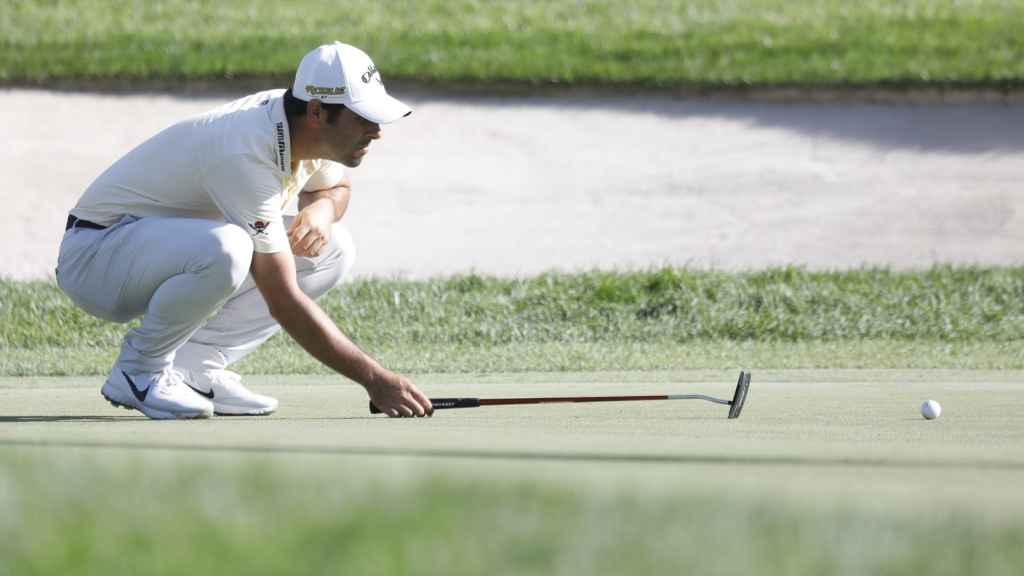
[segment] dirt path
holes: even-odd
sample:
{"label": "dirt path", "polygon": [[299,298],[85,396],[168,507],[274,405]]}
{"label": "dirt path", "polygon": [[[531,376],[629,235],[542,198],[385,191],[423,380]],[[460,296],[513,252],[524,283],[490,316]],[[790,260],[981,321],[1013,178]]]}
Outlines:
{"label": "dirt path", "polygon": [[[872,105],[840,103],[715,102],[667,98],[581,97],[438,98],[417,95],[408,99],[417,112],[409,119],[388,127],[361,168],[352,172],[355,194],[348,218],[360,252],[356,274],[425,276],[470,271],[507,275],[598,267],[645,267],[666,264],[739,269],[791,264],[822,268],[885,265],[903,268],[948,263],[1020,264],[1024,259],[1024,106],[997,104]],[[120,155],[156,131],[182,117],[214,107],[234,95],[194,98],[160,95],[113,95],[9,89],[0,91],[0,119],[8,135],[0,155],[0,167],[12,178],[1,193],[7,209],[0,232],[0,275],[15,278],[51,277],[65,214],[92,179]]]}

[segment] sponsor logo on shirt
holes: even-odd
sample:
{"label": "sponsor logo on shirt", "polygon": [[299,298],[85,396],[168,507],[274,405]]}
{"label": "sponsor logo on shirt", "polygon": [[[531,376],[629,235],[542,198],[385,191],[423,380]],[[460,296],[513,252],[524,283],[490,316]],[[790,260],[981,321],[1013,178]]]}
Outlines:
{"label": "sponsor logo on shirt", "polygon": [[382,78],[378,70],[375,65],[371,64],[368,69],[361,77],[363,83],[369,83],[371,79],[375,76],[378,82],[383,85]]}
{"label": "sponsor logo on shirt", "polygon": [[254,236],[260,237],[265,236],[270,225],[267,221],[257,220],[255,222],[247,224],[253,231]]}
{"label": "sponsor logo on shirt", "polygon": [[283,122],[278,122],[276,125],[277,142],[278,150],[278,164],[281,170],[286,170],[285,163],[285,152],[286,148],[284,128]]}
{"label": "sponsor logo on shirt", "polygon": [[346,94],[346,86],[330,87],[317,86],[309,84],[305,86],[306,92],[312,96],[338,96]]}

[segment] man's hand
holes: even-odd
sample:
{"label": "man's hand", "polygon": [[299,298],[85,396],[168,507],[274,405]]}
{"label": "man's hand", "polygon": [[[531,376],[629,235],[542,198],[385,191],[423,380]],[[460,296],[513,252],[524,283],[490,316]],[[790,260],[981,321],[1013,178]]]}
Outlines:
{"label": "man's hand", "polygon": [[351,194],[351,183],[347,177],[343,177],[331,187],[313,191],[304,190],[299,196],[299,211],[288,231],[288,235],[293,254],[298,256],[317,257],[329,241],[333,223],[340,220],[346,212]]}
{"label": "man's hand", "polygon": [[335,209],[329,200],[320,200],[305,207],[296,215],[287,233],[293,254],[297,256],[310,257],[317,257],[330,240],[332,226],[335,220]]}
{"label": "man's hand", "polygon": [[405,377],[389,371],[384,371],[380,377],[365,385],[371,401],[381,412],[391,417],[413,417],[432,416],[433,408],[428,398],[421,392]]}
{"label": "man's hand", "polygon": [[428,398],[407,379],[383,367],[361,350],[345,336],[330,317],[308,296],[304,294],[297,283],[294,257],[285,251],[271,253],[254,253],[250,272],[272,315],[291,336],[308,352],[329,367],[365,387],[371,399],[388,416],[432,416],[433,409]]}

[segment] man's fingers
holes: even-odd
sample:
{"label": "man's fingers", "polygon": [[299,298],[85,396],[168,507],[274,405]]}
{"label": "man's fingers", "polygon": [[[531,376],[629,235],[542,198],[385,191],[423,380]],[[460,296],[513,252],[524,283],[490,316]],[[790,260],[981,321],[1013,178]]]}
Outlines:
{"label": "man's fingers", "polygon": [[421,408],[422,412],[418,415],[432,416],[433,412],[433,408],[428,397],[424,395],[420,390],[414,388],[413,393],[414,399]]}
{"label": "man's fingers", "polygon": [[387,409],[382,411],[392,417],[423,417],[429,415],[424,403],[410,396],[401,399],[401,403],[396,407]]}
{"label": "man's fingers", "polygon": [[317,256],[323,249],[328,244],[328,240],[321,234],[307,227],[303,227],[296,230],[288,237],[294,254],[301,256]]}
{"label": "man's fingers", "polygon": [[423,417],[425,414],[425,409],[423,404],[416,398],[412,398],[410,403],[416,417]]}
{"label": "man's fingers", "polygon": [[308,235],[311,230],[309,226],[303,224],[295,226],[288,234],[290,241],[294,242],[298,242],[303,238]]}
{"label": "man's fingers", "polygon": [[303,239],[302,244],[302,249],[308,253],[312,253],[315,246],[321,242],[322,238],[317,234],[309,234]]}
{"label": "man's fingers", "polygon": [[390,372],[388,380],[381,382],[382,386],[372,388],[371,400],[381,411],[392,417],[424,417],[433,415],[433,407],[429,399],[414,385],[407,379]]}

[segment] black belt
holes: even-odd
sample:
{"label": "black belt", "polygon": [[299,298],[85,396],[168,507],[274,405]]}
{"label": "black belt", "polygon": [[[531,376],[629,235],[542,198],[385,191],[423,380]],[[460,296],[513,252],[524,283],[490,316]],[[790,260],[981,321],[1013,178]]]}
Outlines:
{"label": "black belt", "polygon": [[102,230],[108,227],[101,225],[82,219],[80,219],[72,215],[69,215],[67,221],[66,230],[70,230],[74,227]]}

